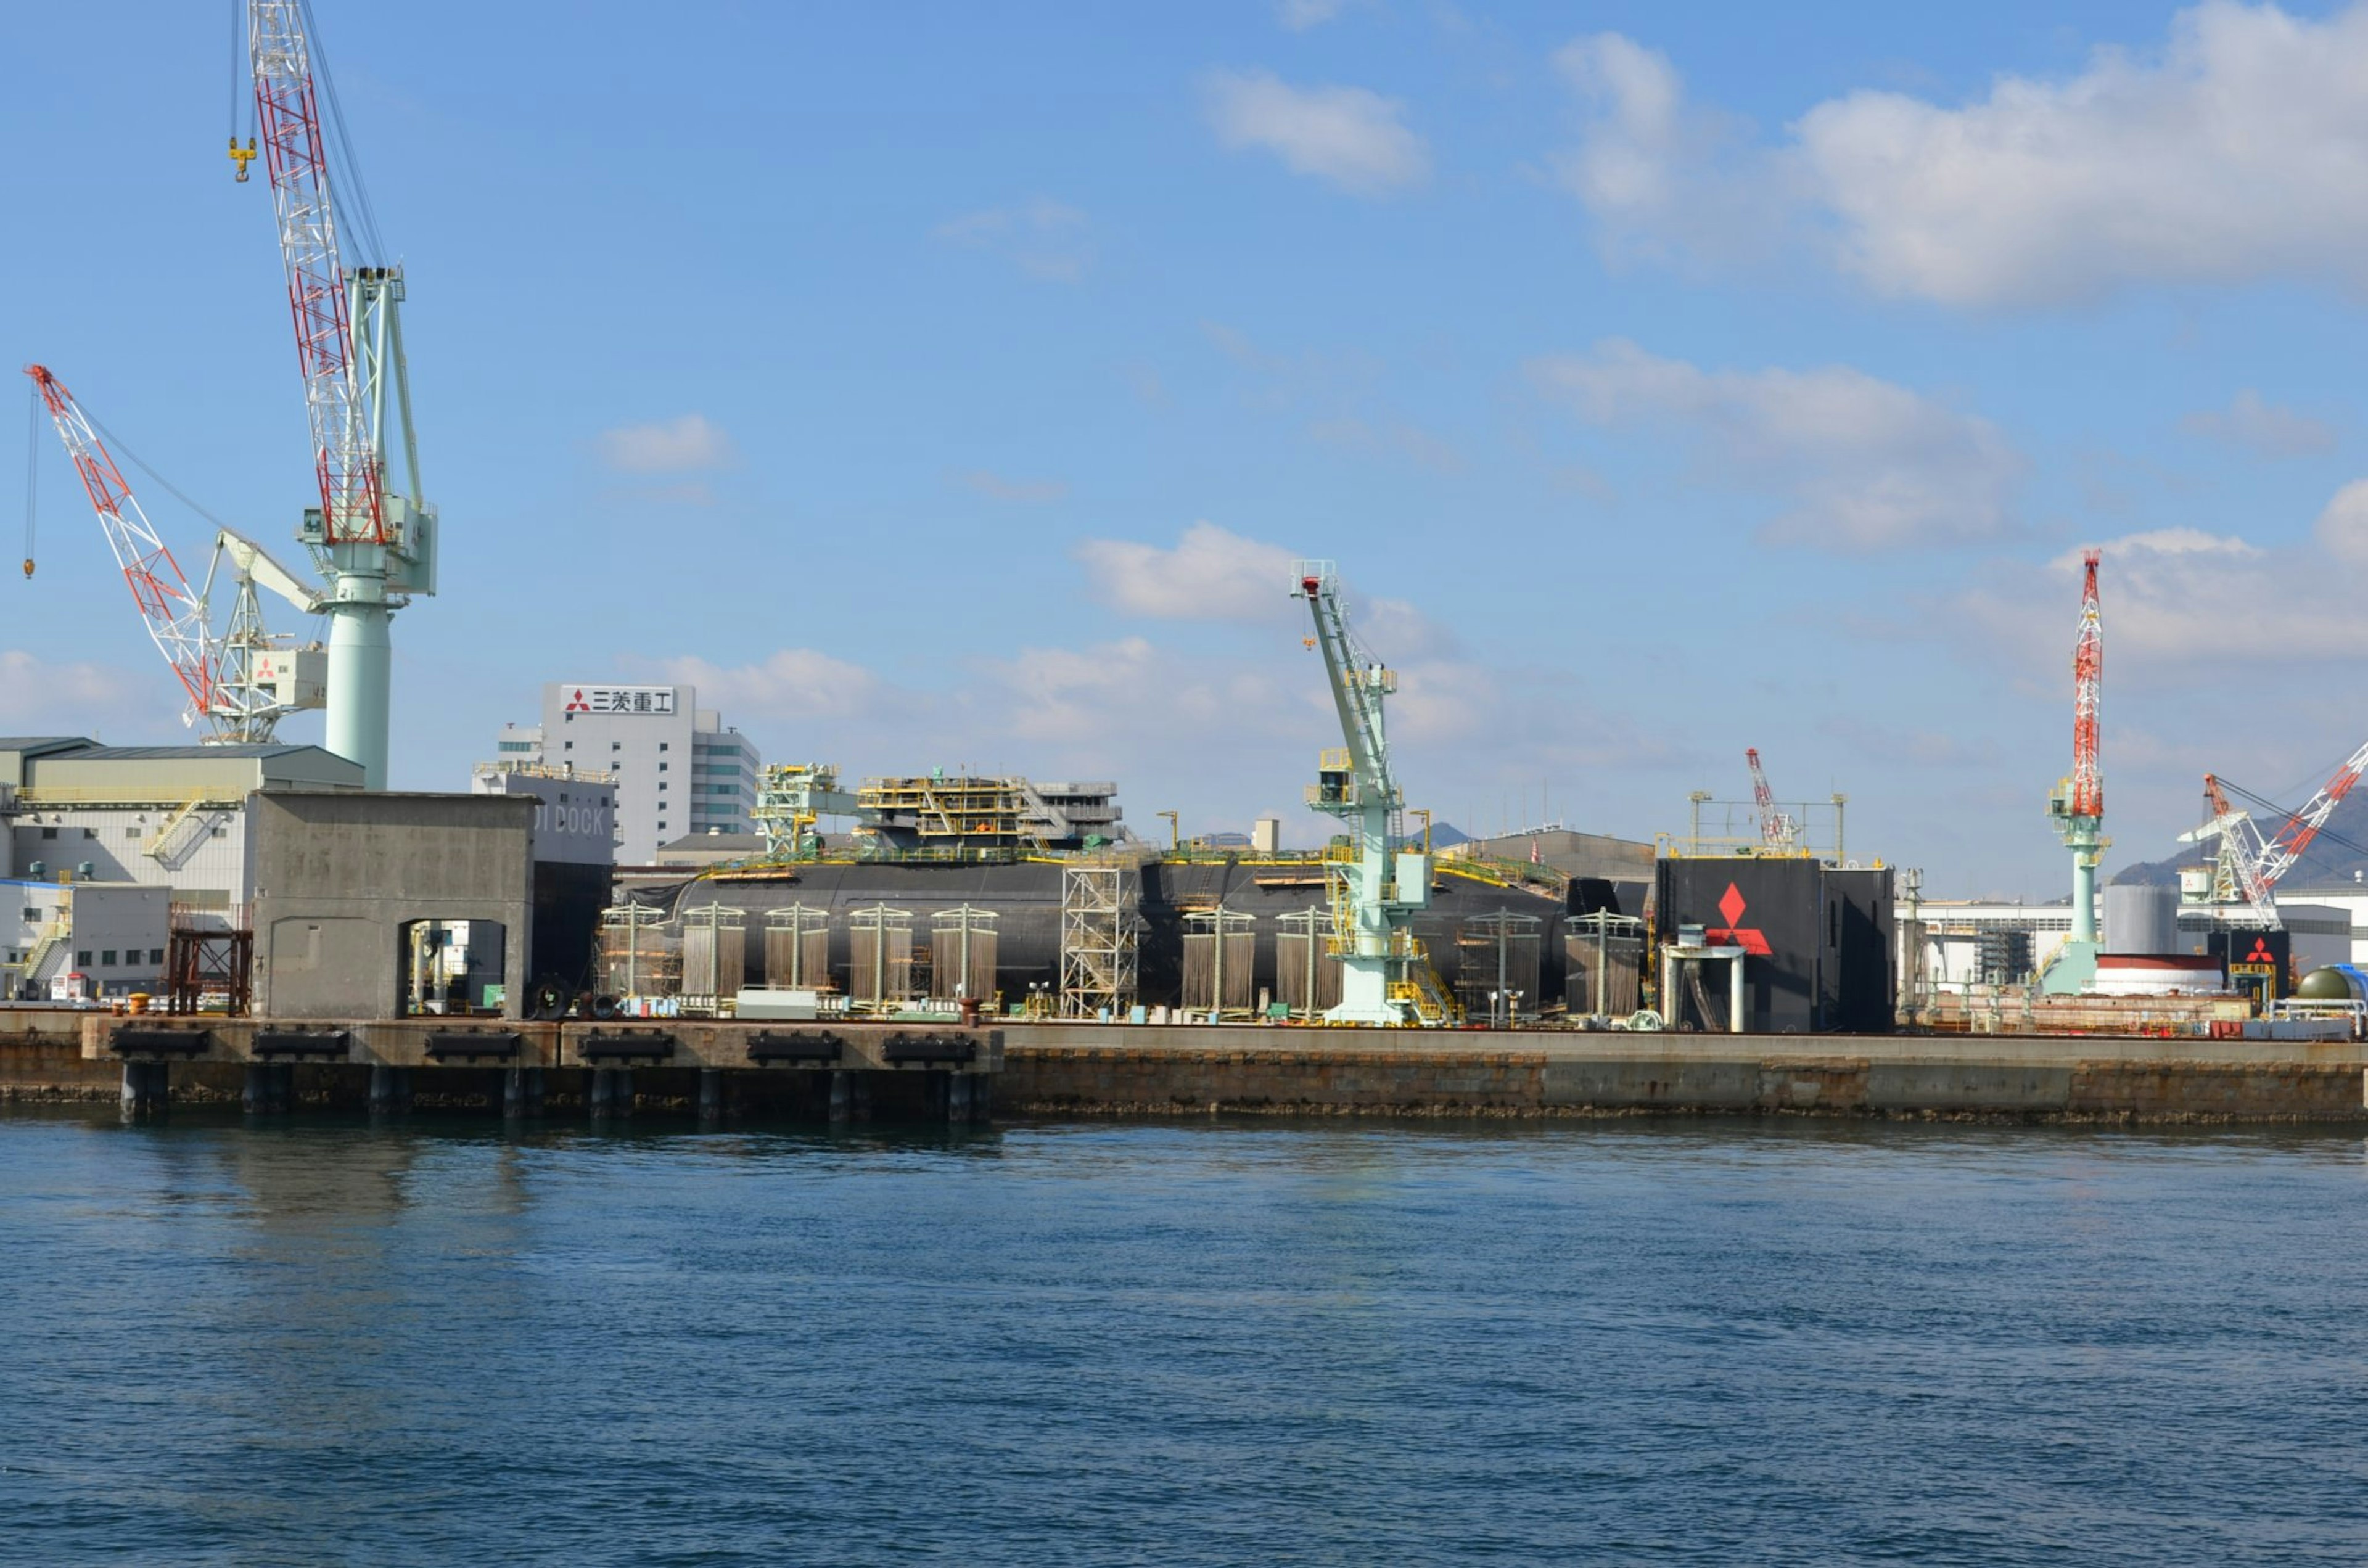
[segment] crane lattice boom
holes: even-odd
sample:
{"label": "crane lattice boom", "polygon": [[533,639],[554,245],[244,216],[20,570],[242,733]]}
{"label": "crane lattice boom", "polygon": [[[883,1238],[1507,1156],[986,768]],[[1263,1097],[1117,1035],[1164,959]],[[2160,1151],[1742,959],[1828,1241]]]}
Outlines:
{"label": "crane lattice boom", "polygon": [[2071,777],[2070,811],[2075,817],[2100,818],[2102,814],[2102,788],[2100,757],[2099,717],[2101,678],[2101,627],[2098,582],[2100,551],[2092,549],[2084,555],[2084,589],[2080,621],[2074,658],[2076,690],[2073,773]]}
{"label": "crane lattice boom", "polygon": [[81,480],[151,636],[187,693],[190,706],[183,720],[216,720],[219,671],[202,601],[191,593],[176,561],[151,526],[118,466],[68,389],[42,365],[27,368]]}
{"label": "crane lattice boom", "polygon": [[1779,810],[1756,747],[1747,749],[1747,762],[1752,783],[1761,840],[1764,846],[1774,848],[1792,847],[1799,837],[1799,824],[1792,815]]}
{"label": "crane lattice boom", "polygon": [[382,506],[379,449],[355,370],[350,306],[331,189],[327,143],[323,133],[301,0],[249,0],[250,57],[257,105],[257,125],[274,199],[322,502],[324,541],[326,545],[389,543]]}

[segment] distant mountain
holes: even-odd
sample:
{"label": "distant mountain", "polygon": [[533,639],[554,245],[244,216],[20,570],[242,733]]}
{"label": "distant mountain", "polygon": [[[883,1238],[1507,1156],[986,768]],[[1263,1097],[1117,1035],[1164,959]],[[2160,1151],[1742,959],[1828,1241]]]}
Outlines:
{"label": "distant mountain", "polygon": [[1452,847],[1473,842],[1473,836],[1448,823],[1437,823],[1430,829],[1430,843],[1435,849]]}
{"label": "distant mountain", "polygon": [[[2349,796],[2336,807],[2321,834],[2282,883],[2295,888],[2353,881],[2355,872],[2368,874],[2368,855],[2351,845],[2368,846],[2368,788]],[[2165,858],[2125,866],[2110,879],[2114,884],[2176,885],[2178,871],[2181,866],[2206,863],[2213,848],[2207,844],[2170,846],[2174,852]],[[2261,821],[2270,813],[2256,812],[2265,833],[2274,831],[2279,823]]]}

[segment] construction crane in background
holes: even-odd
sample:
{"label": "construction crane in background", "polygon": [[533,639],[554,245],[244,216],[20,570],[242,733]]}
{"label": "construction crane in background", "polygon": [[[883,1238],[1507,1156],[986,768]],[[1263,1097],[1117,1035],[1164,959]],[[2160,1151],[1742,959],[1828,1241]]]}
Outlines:
{"label": "construction crane in background", "polygon": [[1769,849],[1788,850],[1797,846],[1800,830],[1798,820],[1778,808],[1756,748],[1747,748],[1747,756],[1762,846]]}
{"label": "construction crane in background", "polygon": [[1429,904],[1429,857],[1399,848],[1403,795],[1390,767],[1383,702],[1396,688],[1396,676],[1368,652],[1352,633],[1333,562],[1299,561],[1292,597],[1307,601],[1314,621],[1315,643],[1323,655],[1345,745],[1319,753],[1318,783],[1307,787],[1307,804],[1343,820],[1353,831],[1349,858],[1326,863],[1333,911],[1334,948],[1342,966],[1340,1002],[1324,1015],[1328,1024],[1395,1025],[1446,1018],[1453,1011],[1412,927],[1413,917]]}
{"label": "construction crane in background", "polygon": [[[261,153],[271,186],[313,451],[320,506],[306,510],[299,534],[325,580],[318,606],[330,623],[326,665],[326,745],[363,767],[365,788],[382,790],[387,783],[391,689],[390,616],[413,597],[434,594],[438,515],[423,499],[399,313],[405,289],[399,266],[345,266],[340,210],[332,189],[331,148],[320,111],[324,87],[335,119],[336,98],[309,28],[306,0],[248,0],[245,23]],[[390,485],[389,451],[398,437],[405,465],[402,490]],[[359,238],[378,250],[366,199],[360,199]],[[349,180],[355,168],[340,128],[338,153]]]}
{"label": "construction crane in background", "polygon": [[2207,822],[2181,836],[2181,842],[2216,841],[2213,894],[2215,903],[2242,902],[2249,905],[2255,921],[2264,929],[2279,929],[2283,924],[2274,901],[2275,886],[2316,840],[2337,807],[2368,770],[2368,744],[2356,750],[2302,808],[2286,815],[2277,831],[2265,838],[2249,812],[2231,807],[2226,790],[2236,787],[2212,774],[2204,776]]}
{"label": "construction crane in background", "polygon": [[[26,368],[76,471],[147,629],[188,698],[183,722],[204,725],[207,744],[269,743],[282,715],[317,705],[320,651],[297,647],[269,632],[256,598],[256,563],[269,559],[232,530],[220,529],[203,589],[193,594],[172,551],[157,534],[95,426],[65,385],[42,365]],[[227,635],[214,634],[210,606],[215,576],[226,551],[231,556],[238,591]]]}
{"label": "construction crane in background", "polygon": [[2053,994],[2078,993],[2093,981],[2098,948],[2096,878],[2103,849],[2111,845],[2101,833],[2103,808],[2099,723],[2102,656],[2099,584],[2100,551],[2085,552],[2082,606],[2074,654],[2074,770],[2050,794],[2047,810],[2074,861],[2069,938],[2044,972],[2044,989]]}

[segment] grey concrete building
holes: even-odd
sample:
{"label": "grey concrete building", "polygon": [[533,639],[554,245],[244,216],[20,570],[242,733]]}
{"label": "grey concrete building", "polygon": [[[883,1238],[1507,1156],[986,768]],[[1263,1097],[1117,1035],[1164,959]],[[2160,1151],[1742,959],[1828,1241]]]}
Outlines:
{"label": "grey concrete building", "polygon": [[534,798],[505,795],[259,793],[252,800],[257,1014],[279,1018],[359,1019],[491,1007],[507,1017],[520,1017],[532,937]]}
{"label": "grey concrete building", "polygon": [[496,738],[496,763],[606,773],[616,785],[616,856],[620,864],[649,864],[661,845],[686,835],[751,833],[761,770],[757,749],[712,710],[698,709],[694,687],[553,682],[543,687],[541,722],[532,726],[507,725]]}

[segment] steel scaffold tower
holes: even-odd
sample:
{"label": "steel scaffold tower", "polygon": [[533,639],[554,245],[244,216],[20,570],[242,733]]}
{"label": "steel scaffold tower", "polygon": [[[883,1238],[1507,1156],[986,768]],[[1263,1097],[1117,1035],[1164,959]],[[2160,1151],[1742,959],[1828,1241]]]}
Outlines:
{"label": "steel scaffold tower", "polygon": [[1117,860],[1069,862],[1063,867],[1061,926],[1061,1011],[1071,1017],[1121,1017],[1133,1006],[1137,985],[1138,924],[1129,884],[1129,867]]}

